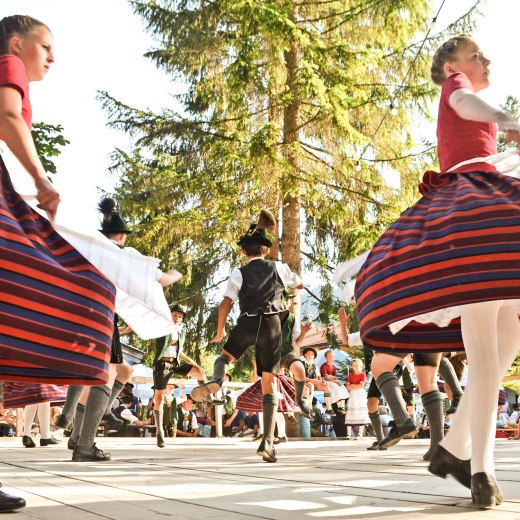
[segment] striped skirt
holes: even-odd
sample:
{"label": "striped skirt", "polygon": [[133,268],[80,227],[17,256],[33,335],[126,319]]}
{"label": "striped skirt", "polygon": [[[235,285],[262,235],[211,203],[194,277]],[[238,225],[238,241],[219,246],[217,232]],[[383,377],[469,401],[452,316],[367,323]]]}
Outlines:
{"label": "striped skirt", "polygon": [[66,400],[68,387],[64,385],[41,384],[20,382],[6,382],[4,385],[4,408],[17,408],[29,405],[49,402],[52,403],[62,403]]}
{"label": "striped skirt", "polygon": [[443,174],[443,183],[431,189],[414,205],[410,208],[385,232],[372,249],[357,278],[355,292],[362,340],[364,345],[377,351],[411,352],[432,351],[455,351],[463,349],[460,327],[460,306],[472,303],[496,300],[510,300],[512,305],[518,306],[520,302],[520,180],[500,173],[472,172],[461,174]]}
{"label": "striped skirt", "polygon": [[115,287],[79,253],[55,231],[49,222],[32,209],[14,190],[4,162],[0,157],[0,380],[79,385],[103,384],[108,378],[108,366],[113,329],[115,293]]}
{"label": "striped skirt", "polygon": [[[262,398],[261,379],[259,379],[238,396],[236,404],[237,409],[249,412],[262,412]],[[299,412],[300,408],[294,403],[295,393],[293,385],[283,376],[277,377],[278,399],[278,412],[286,413],[289,412]]]}

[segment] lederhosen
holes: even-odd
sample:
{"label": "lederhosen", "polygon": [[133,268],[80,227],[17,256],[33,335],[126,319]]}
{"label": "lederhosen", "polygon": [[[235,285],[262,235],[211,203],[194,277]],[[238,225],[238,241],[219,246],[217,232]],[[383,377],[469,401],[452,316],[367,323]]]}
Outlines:
{"label": "lederhosen", "polygon": [[242,285],[238,294],[240,310],[240,315],[223,349],[236,359],[240,358],[249,347],[254,346],[257,366],[257,374],[261,375],[265,371],[278,375],[280,369],[282,337],[281,326],[282,321],[288,312],[282,300],[284,284],[277,270],[275,262],[259,258],[252,261],[240,268],[242,276]]}

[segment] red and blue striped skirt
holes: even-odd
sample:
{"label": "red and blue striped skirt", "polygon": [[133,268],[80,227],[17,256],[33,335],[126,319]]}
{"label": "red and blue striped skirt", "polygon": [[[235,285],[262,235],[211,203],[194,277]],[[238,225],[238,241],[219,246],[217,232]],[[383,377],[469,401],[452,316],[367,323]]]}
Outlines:
{"label": "red and blue striped skirt", "polygon": [[[444,184],[431,189],[384,233],[372,249],[356,280],[355,295],[363,343],[374,350],[392,352],[455,351],[463,349],[460,327],[460,306],[472,303],[497,300],[520,300],[520,180],[498,173],[473,172],[461,174],[444,175]],[[390,324],[394,327],[395,334],[390,331]]]}
{"label": "red and blue striped skirt", "polygon": [[101,384],[107,381],[114,318],[115,286],[107,279],[53,229],[50,223],[31,208],[14,190],[4,162],[0,157],[0,380],[79,385]]}
{"label": "red and blue striped skirt", "polygon": [[6,382],[4,385],[4,408],[15,408],[24,407],[27,405],[51,402],[49,403],[61,404],[66,400],[68,387],[64,385],[40,384],[24,382]]}
{"label": "red and blue striped skirt", "polygon": [[[237,409],[250,412],[262,412],[262,399],[263,397],[261,385],[261,379],[259,379],[238,396],[236,406]],[[280,375],[277,379],[277,386],[278,392],[281,396],[278,400],[278,412],[286,413],[289,412],[300,412],[300,408],[294,403],[295,393],[294,387],[284,376]]]}

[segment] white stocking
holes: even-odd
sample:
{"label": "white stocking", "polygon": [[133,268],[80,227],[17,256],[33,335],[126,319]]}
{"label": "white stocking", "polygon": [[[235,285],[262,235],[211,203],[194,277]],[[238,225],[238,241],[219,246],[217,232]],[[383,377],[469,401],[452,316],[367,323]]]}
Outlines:
{"label": "white stocking", "polygon": [[276,412],[276,416],[277,436],[281,438],[286,436],[285,419],[284,414],[280,412]]}
{"label": "white stocking", "polygon": [[494,467],[493,454],[494,450],[498,391],[502,377],[510,366],[520,349],[520,325],[516,309],[503,301],[497,301],[473,304],[462,307],[461,320],[462,335],[468,360],[468,383],[447,435],[442,446],[455,456],[464,460],[471,458],[472,473],[484,472],[494,475]]}
{"label": "white stocking", "polygon": [[50,431],[50,402],[47,402],[38,404],[38,413],[40,436],[43,439],[50,439],[51,436]]}
{"label": "white stocking", "polygon": [[29,405],[26,405],[24,409],[23,435],[31,437],[31,433],[34,420],[38,406],[38,404],[33,404]]}

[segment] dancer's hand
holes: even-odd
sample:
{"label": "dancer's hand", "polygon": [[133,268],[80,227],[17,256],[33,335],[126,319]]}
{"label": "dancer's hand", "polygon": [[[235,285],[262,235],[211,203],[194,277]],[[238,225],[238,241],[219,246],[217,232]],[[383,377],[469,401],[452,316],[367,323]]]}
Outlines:
{"label": "dancer's hand", "polygon": [[218,330],[216,334],[212,340],[210,341],[213,343],[219,343],[223,340],[226,335],[225,329],[221,329],[223,330]]}
{"label": "dancer's hand", "polygon": [[52,222],[56,215],[57,209],[60,202],[60,198],[59,194],[46,177],[42,176],[35,179],[35,185],[37,190],[37,194],[36,196],[39,203],[37,207],[45,211]]}
{"label": "dancer's hand", "polygon": [[308,322],[302,324],[301,327],[301,333],[305,333],[305,334],[310,331],[313,327],[313,323],[312,321],[308,321]]}

